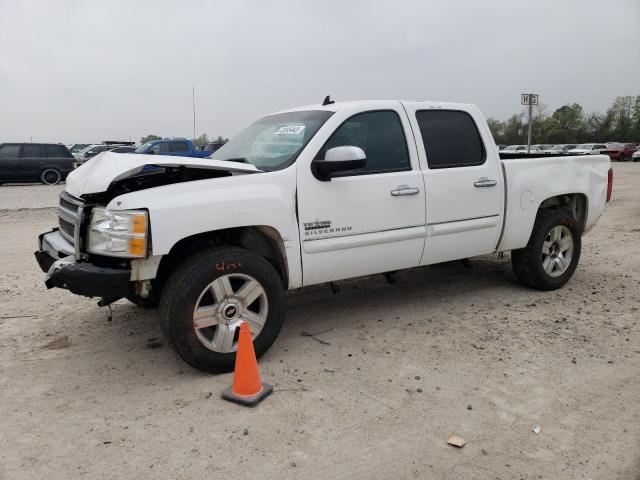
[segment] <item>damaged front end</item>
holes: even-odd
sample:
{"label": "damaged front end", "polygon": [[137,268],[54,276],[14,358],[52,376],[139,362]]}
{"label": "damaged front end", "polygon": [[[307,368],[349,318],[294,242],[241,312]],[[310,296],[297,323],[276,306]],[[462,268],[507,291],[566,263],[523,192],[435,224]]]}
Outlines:
{"label": "damaged front end", "polygon": [[[116,197],[133,192],[179,183],[260,172],[252,166],[204,159],[118,154],[105,154],[96,157],[69,175],[66,191],[60,194],[58,209],[58,227],[41,234],[38,240],[38,249],[35,253],[38,264],[45,273],[46,288],[64,288],[75,294],[90,297],[101,297],[100,305],[107,305],[126,296],[144,296],[149,294],[150,282],[156,275],[161,257],[152,255],[151,249],[148,212],[144,210],[109,210],[105,207]],[[144,163],[152,159],[154,163]]]}

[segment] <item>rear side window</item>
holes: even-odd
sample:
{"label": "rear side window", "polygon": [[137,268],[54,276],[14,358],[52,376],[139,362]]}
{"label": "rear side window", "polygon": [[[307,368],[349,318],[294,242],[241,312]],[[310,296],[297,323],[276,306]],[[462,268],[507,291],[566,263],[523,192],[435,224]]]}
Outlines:
{"label": "rear side window", "polygon": [[46,145],[45,148],[45,152],[47,157],[52,158],[63,158],[68,156],[64,147],[57,145]]}
{"label": "rear side window", "polygon": [[318,158],[323,158],[327,150],[340,146],[358,146],[366,153],[366,166],[358,171],[348,172],[339,176],[362,174],[371,174],[407,170],[411,169],[405,134],[398,114],[394,111],[374,111],[358,114],[348,119],[335,131],[319,153]]}
{"label": "rear side window", "polygon": [[468,113],[460,111],[444,110],[425,110],[415,112],[426,153],[429,169],[435,169],[482,165],[486,158],[486,152],[480,135],[474,121]]}
{"label": "rear side window", "polygon": [[20,151],[20,145],[4,145],[0,147],[0,159],[9,159],[18,158]]}
{"label": "rear side window", "polygon": [[182,152],[189,151],[189,149],[187,143],[182,141],[183,142],[171,142],[170,145],[170,151],[173,152]]}
{"label": "rear side window", "polygon": [[40,145],[24,144],[22,150],[21,157],[25,158],[32,157],[43,157],[43,147]]}

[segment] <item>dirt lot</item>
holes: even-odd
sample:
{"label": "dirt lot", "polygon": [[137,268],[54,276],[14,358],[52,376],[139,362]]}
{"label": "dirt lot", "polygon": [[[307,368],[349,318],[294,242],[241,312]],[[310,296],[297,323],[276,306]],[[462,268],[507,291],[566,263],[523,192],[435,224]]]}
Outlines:
{"label": "dirt lot", "polygon": [[[399,273],[396,286],[377,276],[342,282],[338,296],[325,286],[290,293],[288,320],[278,340],[261,362],[262,379],[275,385],[275,393],[254,410],[221,401],[220,392],[231,383],[231,375],[209,376],[189,368],[163,343],[155,312],[142,310],[122,300],[115,304],[112,322],[94,300],[76,297],[62,290],[46,290],[33,256],[36,233],[56,223],[55,203],[59,187],[1,186],[0,195],[0,479],[141,478],[304,478],[309,479],[512,478],[640,478],[640,164],[616,164],[614,199],[597,227],[584,238],[583,255],[576,275],[563,290],[545,293],[529,290],[515,283],[508,256],[475,258],[468,270],[458,262]],[[468,442],[461,450],[446,444],[447,435],[453,431]],[[323,332],[314,339],[300,332]]]}

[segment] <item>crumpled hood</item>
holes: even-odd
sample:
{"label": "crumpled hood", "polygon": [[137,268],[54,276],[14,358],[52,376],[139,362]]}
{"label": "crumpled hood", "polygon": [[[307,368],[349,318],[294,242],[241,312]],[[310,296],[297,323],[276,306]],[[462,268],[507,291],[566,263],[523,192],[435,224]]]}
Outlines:
{"label": "crumpled hood", "polygon": [[162,167],[180,167],[243,173],[256,173],[261,172],[254,165],[217,160],[186,157],[124,153],[103,152],[97,155],[76,169],[67,176],[66,183],[66,191],[75,197],[79,197],[85,194],[100,193],[106,191],[111,183],[138,174],[146,165]]}

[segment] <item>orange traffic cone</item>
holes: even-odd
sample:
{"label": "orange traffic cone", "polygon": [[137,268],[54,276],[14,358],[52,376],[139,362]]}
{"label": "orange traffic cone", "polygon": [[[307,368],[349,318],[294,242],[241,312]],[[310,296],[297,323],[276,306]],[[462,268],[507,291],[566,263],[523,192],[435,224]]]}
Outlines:
{"label": "orange traffic cone", "polygon": [[272,393],[273,389],[271,385],[260,382],[259,373],[249,325],[244,321],[240,326],[233,381],[233,385],[222,392],[222,398],[237,403],[248,406],[254,406],[270,394]]}

